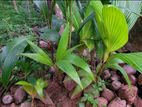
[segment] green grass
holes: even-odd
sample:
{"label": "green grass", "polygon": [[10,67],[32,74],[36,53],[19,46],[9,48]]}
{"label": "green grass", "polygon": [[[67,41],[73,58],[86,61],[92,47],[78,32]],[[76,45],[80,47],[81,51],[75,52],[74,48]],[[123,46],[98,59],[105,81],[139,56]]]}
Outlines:
{"label": "green grass", "polygon": [[[29,34],[31,30],[32,26],[38,25],[39,26],[43,25],[44,24],[43,20],[40,15],[41,14],[36,11],[35,10],[33,3],[31,3],[28,5],[26,1],[19,1],[17,2],[18,12],[16,12],[16,10],[14,8],[12,1],[8,1],[10,0],[6,1],[0,1],[0,45],[5,44],[6,40],[10,38],[10,39],[14,37],[12,36],[25,36]],[[28,6],[29,6],[28,10],[27,7]]]}

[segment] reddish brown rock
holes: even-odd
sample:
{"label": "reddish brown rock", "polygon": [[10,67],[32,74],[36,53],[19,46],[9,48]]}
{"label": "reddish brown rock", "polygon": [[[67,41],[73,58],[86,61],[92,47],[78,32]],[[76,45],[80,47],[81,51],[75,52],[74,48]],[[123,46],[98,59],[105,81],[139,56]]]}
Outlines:
{"label": "reddish brown rock", "polygon": [[25,102],[21,104],[20,107],[31,107],[31,103],[29,102]]}
{"label": "reddish brown rock", "polygon": [[138,97],[135,99],[134,106],[137,107],[142,107],[142,98]]}
{"label": "reddish brown rock", "polygon": [[113,92],[110,90],[106,88],[102,91],[101,96],[101,97],[105,97],[103,98],[107,99],[108,102],[112,100],[115,96]]}
{"label": "reddish brown rock", "polygon": [[112,76],[111,75],[109,70],[105,70],[103,73],[103,79],[108,79]]}
{"label": "reddish brown rock", "polygon": [[114,73],[111,77],[111,80],[114,81],[119,81],[120,80],[120,76],[118,74]]}
{"label": "reddish brown rock", "polygon": [[132,85],[136,85],[136,79],[134,75],[128,75]]}
{"label": "reddish brown rock", "polygon": [[0,105],[0,107],[19,107],[14,103],[6,105]]}
{"label": "reddish brown rock", "polygon": [[132,105],[127,104],[126,107],[132,107]]}
{"label": "reddish brown rock", "polygon": [[142,85],[142,74],[140,74],[137,80],[139,85]]}
{"label": "reddish brown rock", "polygon": [[73,90],[75,88],[76,84],[72,79],[66,76],[63,82],[64,83],[64,87],[69,91]]}
{"label": "reddish brown rock", "polygon": [[16,90],[14,95],[15,103],[18,104],[25,100],[27,94],[26,93],[23,89],[24,88],[20,87],[17,89]]}
{"label": "reddish brown rock", "polygon": [[110,102],[108,106],[109,107],[126,107],[126,101],[124,100],[119,99],[121,98],[116,98]]}
{"label": "reddish brown rock", "polygon": [[42,48],[48,48],[49,46],[50,45],[46,42],[42,40],[39,41],[39,46]]}
{"label": "reddish brown rock", "polygon": [[117,90],[121,88],[121,84],[122,85],[120,81],[118,81],[116,80],[112,82],[111,85],[113,89],[113,90]]}
{"label": "reddish brown rock", "polygon": [[123,66],[124,70],[128,73],[126,74],[132,75],[136,73],[136,70],[132,68],[132,67],[128,65],[125,65]]}
{"label": "reddish brown rock", "polygon": [[130,89],[128,86],[129,85],[124,85],[126,86],[122,86],[118,92],[119,97],[126,100],[128,104],[133,104],[136,98],[138,89],[137,88],[136,86],[131,85]]}
{"label": "reddish brown rock", "polygon": [[19,107],[14,103],[13,103],[9,106],[12,107]]}
{"label": "reddish brown rock", "polygon": [[13,97],[12,96],[8,94],[9,95],[5,95],[2,99],[3,104],[11,104],[13,101]]}
{"label": "reddish brown rock", "polygon": [[14,95],[17,88],[19,88],[19,86],[16,86],[14,85],[10,87],[10,94],[13,95]]}
{"label": "reddish brown rock", "polygon": [[101,97],[98,97],[97,99],[99,103],[98,102],[98,107],[100,107],[107,106],[108,102],[105,98]]}

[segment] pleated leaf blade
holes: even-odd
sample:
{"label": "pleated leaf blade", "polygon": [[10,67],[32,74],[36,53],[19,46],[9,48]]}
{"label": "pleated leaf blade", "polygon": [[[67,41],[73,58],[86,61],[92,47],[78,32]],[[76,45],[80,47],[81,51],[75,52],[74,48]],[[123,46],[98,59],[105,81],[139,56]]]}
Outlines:
{"label": "pleated leaf blade", "polygon": [[106,47],[106,50],[108,53],[111,52],[118,50],[120,48],[125,45],[128,40],[128,28],[127,23],[125,17],[122,12],[121,10],[116,7],[112,5],[106,5],[103,7],[102,14],[102,19],[103,27],[101,28],[102,34],[103,32],[102,37],[103,41]]}

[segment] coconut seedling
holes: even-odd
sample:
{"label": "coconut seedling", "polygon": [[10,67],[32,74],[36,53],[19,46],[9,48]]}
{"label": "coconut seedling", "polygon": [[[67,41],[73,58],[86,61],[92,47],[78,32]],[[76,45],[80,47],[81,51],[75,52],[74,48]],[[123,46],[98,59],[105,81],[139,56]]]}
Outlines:
{"label": "coconut seedling", "polygon": [[34,101],[35,97],[39,97],[38,96],[42,99],[44,99],[44,91],[43,93],[44,87],[45,89],[48,85],[48,83],[42,79],[38,79],[36,82],[36,84],[32,84],[26,81],[20,81],[15,84],[17,85],[21,85],[26,92],[32,97],[32,101],[31,106],[34,107]]}
{"label": "coconut seedling", "polygon": [[57,73],[59,69],[65,73],[70,77],[83,89],[84,86],[82,84],[80,80],[79,74],[78,73],[73,65],[76,65],[74,66],[78,67],[83,70],[86,75],[87,76],[88,76],[91,81],[94,81],[94,75],[89,67],[89,65],[80,57],[74,53],[72,52],[78,47],[82,45],[80,44],[69,49],[68,48],[69,32],[69,24],[67,23],[64,31],[61,37],[55,54],[53,59],[51,59],[49,54],[45,52],[41,49],[35,44],[32,42],[28,40],[27,41],[28,43],[31,47],[35,53],[22,53],[19,55],[25,56],[36,61],[49,66],[55,68],[55,73]]}
{"label": "coconut seedling", "polygon": [[[135,69],[141,73],[142,73],[142,64],[141,66],[142,58],[142,54],[141,52],[131,53],[118,53],[114,52],[116,51],[123,47],[128,41],[128,31],[129,31],[127,22],[125,16],[121,10],[117,7],[113,5],[107,4],[109,5],[103,5],[100,0],[96,1],[90,1],[89,5],[88,3],[89,10],[87,11],[88,13],[89,14],[87,18],[89,17],[93,17],[93,18],[89,19],[94,21],[95,27],[90,28],[90,32],[91,32],[93,28],[95,32],[93,35],[95,36],[91,39],[90,37],[90,39],[94,41],[94,46],[96,51],[97,59],[96,57],[98,63],[96,68],[95,71],[96,71],[95,74],[96,79],[99,78],[104,70],[109,68],[113,69],[117,69],[122,74],[126,81],[129,86],[130,86],[130,81],[128,76],[126,72],[120,65],[122,63],[126,63],[130,65]],[[88,85],[92,83],[92,82],[88,77],[82,74],[80,74],[82,78],[82,84],[84,84],[84,87],[90,86]],[[74,91],[72,95],[73,98],[77,93],[80,93],[81,89],[79,86],[77,86]],[[94,16],[92,15],[93,13],[94,15]],[[82,25],[81,23],[80,26]]]}

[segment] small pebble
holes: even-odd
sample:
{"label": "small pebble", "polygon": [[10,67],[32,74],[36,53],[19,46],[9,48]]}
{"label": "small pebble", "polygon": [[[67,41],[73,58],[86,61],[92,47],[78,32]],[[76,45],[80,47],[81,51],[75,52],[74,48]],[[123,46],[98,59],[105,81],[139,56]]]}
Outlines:
{"label": "small pebble", "polygon": [[8,94],[9,95],[5,95],[2,99],[3,104],[11,104],[13,101],[13,97],[12,96]]}
{"label": "small pebble", "polygon": [[112,82],[111,85],[114,90],[117,90],[121,88],[121,82],[116,80]]}
{"label": "small pebble", "polygon": [[103,98],[107,99],[108,102],[112,100],[115,96],[113,92],[109,89],[106,88],[102,91],[101,96],[101,97],[105,97]]}
{"label": "small pebble", "polygon": [[137,96],[137,94],[138,88],[135,86],[131,85],[130,89],[128,86],[129,85],[125,85],[121,87],[118,92],[118,96],[121,98],[126,100],[128,104],[133,104],[134,103]]}
{"label": "small pebble", "polygon": [[117,74],[113,74],[111,77],[112,82],[113,81],[117,81],[115,80],[119,81],[120,80],[120,76]]}
{"label": "small pebble", "polygon": [[105,79],[109,79],[111,75],[109,70],[105,70],[103,73],[103,77],[101,78]]}
{"label": "small pebble", "polygon": [[108,102],[107,99],[106,99],[102,97],[98,97],[97,99],[99,103],[98,102],[98,107],[100,107],[107,106]]}
{"label": "small pebble", "polygon": [[27,94],[26,93],[23,89],[24,88],[21,87],[17,88],[14,95],[15,103],[18,104],[25,100]]}
{"label": "small pebble", "polygon": [[136,82],[137,80],[134,75],[128,75],[132,85],[136,85]]}
{"label": "small pebble", "polygon": [[132,68],[132,67],[128,65],[125,65],[123,66],[124,70],[128,73],[126,74],[132,75],[136,73],[136,70]]}
{"label": "small pebble", "polygon": [[110,102],[108,106],[109,107],[126,107],[126,101],[124,100],[119,99],[121,98],[116,98]]}
{"label": "small pebble", "polygon": [[142,98],[141,98],[137,96],[136,101],[135,99],[134,106],[137,107],[142,107]]}
{"label": "small pebble", "polygon": [[142,74],[140,74],[137,80],[138,80],[138,84],[141,85],[142,85]]}
{"label": "small pebble", "polygon": [[21,104],[20,107],[31,107],[31,103],[29,102],[25,102]]}

